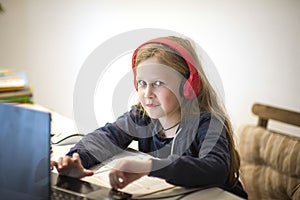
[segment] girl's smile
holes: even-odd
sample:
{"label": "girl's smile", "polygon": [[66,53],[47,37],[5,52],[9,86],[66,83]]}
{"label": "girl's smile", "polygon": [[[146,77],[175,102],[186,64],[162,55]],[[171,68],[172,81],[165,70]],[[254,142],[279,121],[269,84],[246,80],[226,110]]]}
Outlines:
{"label": "girl's smile", "polygon": [[146,104],[145,106],[149,108],[154,108],[159,106],[160,105],[150,104]]}

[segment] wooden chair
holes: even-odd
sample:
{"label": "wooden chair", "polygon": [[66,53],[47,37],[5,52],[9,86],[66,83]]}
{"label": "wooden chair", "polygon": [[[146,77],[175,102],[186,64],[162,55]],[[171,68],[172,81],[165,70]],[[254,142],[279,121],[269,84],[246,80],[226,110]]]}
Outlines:
{"label": "wooden chair", "polygon": [[254,104],[252,108],[253,113],[258,116],[258,121],[257,125],[243,125],[238,130],[239,145],[239,150],[241,158],[241,178],[250,199],[277,199],[283,200],[285,199],[300,200],[300,131],[298,136],[291,136],[283,132],[279,132],[268,129],[268,123],[270,120],[274,120],[300,127],[300,112],[289,110],[261,104]]}

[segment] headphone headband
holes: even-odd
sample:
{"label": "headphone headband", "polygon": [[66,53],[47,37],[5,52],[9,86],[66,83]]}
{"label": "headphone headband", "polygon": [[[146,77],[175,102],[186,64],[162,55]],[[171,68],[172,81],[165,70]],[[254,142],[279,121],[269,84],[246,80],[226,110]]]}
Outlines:
{"label": "headphone headband", "polygon": [[[158,39],[153,39],[146,42],[141,45],[134,51],[132,59],[132,66],[133,72],[135,66],[137,53],[141,47],[147,44],[154,43],[162,44],[167,46],[169,47],[181,56],[185,61],[189,69],[190,73],[189,77],[185,83],[184,82],[183,91],[183,96],[188,99],[191,99],[197,97],[201,89],[202,83],[197,70],[195,66],[196,66],[195,60],[188,50],[176,42],[175,41],[164,38],[156,38]],[[134,83],[137,90],[136,81],[136,76],[134,71]]]}

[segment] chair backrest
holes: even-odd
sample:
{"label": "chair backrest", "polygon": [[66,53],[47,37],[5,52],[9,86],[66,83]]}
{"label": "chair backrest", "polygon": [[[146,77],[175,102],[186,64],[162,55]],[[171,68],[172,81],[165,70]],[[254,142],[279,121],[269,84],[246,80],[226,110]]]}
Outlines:
{"label": "chair backrest", "polygon": [[300,132],[299,137],[273,131],[267,128],[268,122],[270,120],[275,120],[293,125],[300,126],[300,113],[298,112],[288,110],[260,104],[254,104],[252,108],[253,113],[258,115],[258,125],[247,125],[241,126],[238,130],[239,145],[239,150],[241,158],[241,178],[250,199],[300,199]]}
{"label": "chair backrest", "polygon": [[254,104],[252,108],[252,112],[259,117],[258,119],[258,123],[257,125],[262,127],[267,128],[268,123],[269,119],[278,121],[292,125],[299,126],[300,128],[300,113],[298,112],[285,109],[279,108],[272,106],[265,105],[256,103],[257,104]]}

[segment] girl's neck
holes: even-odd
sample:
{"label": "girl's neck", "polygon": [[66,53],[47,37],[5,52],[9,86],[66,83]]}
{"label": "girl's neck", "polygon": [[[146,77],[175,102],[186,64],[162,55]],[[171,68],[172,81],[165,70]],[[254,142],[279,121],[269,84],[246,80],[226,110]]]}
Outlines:
{"label": "girl's neck", "polygon": [[163,136],[166,137],[174,137],[180,124],[181,120],[180,116],[176,115],[172,117],[170,117],[160,118],[159,120],[162,126],[162,130],[161,131]]}
{"label": "girl's neck", "polygon": [[171,138],[175,136],[180,125],[180,122],[167,129],[162,129],[161,132],[161,136],[168,138]]}
{"label": "girl's neck", "polygon": [[164,130],[167,130],[171,128],[176,125],[178,125],[179,122],[180,124],[181,118],[179,117],[175,117],[171,118],[160,118],[159,120]]}

